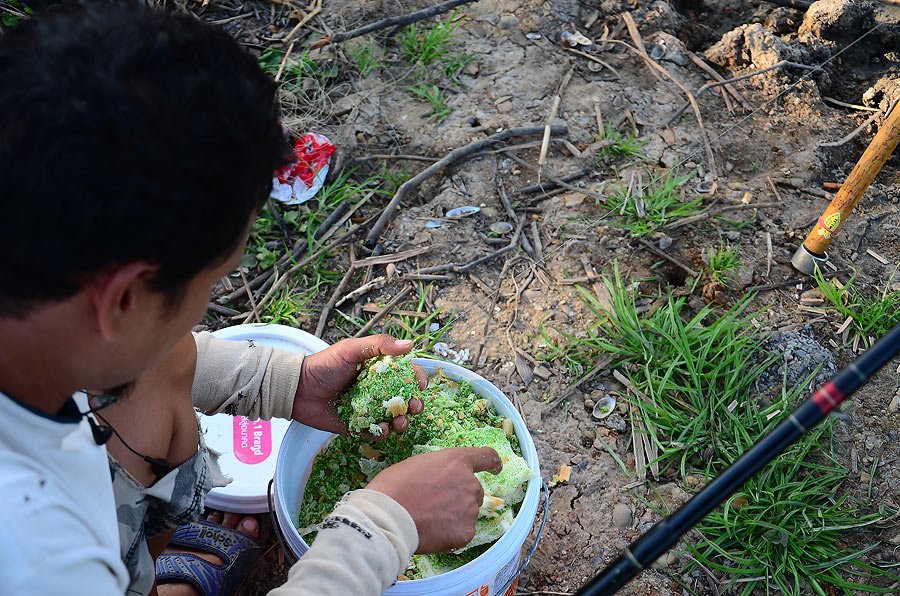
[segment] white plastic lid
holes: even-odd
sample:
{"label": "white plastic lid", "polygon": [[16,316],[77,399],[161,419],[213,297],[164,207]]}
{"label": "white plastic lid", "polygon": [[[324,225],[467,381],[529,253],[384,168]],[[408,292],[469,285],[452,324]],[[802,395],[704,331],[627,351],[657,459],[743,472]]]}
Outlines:
{"label": "white plastic lid", "polygon": [[[200,422],[208,446],[220,453],[219,463],[225,475],[233,479],[226,487],[212,489],[206,499],[206,506],[216,509],[243,514],[268,512],[267,486],[274,475],[277,456],[283,438],[290,424],[288,420],[253,421],[241,416],[234,417],[226,414],[219,414],[214,416],[200,415]],[[315,353],[329,346],[326,342],[304,331],[281,325],[254,325],[236,326],[222,329],[213,333],[215,337],[231,340],[252,340],[259,344],[297,353]]]}

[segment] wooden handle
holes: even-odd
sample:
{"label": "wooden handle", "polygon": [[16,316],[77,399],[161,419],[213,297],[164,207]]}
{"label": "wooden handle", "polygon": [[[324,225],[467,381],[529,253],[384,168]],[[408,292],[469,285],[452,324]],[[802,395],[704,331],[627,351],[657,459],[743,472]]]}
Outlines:
{"label": "wooden handle", "polygon": [[882,126],[838,191],[833,200],[814,226],[804,243],[807,250],[815,255],[823,255],[834,237],[844,224],[866,190],[900,141],[900,107],[895,107],[890,113]]}

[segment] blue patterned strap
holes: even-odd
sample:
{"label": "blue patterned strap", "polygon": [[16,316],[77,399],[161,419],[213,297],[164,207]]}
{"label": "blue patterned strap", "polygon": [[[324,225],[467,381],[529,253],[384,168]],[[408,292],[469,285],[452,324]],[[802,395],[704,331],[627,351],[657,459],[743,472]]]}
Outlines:
{"label": "blue patterned strap", "polygon": [[222,594],[227,570],[223,567],[215,565],[195,555],[187,553],[179,554],[162,554],[156,560],[156,584],[175,583],[187,583],[193,586],[201,596],[218,596]]}
{"label": "blue patterned strap", "polygon": [[203,520],[199,520],[185,525],[179,526],[168,545],[215,554],[226,562],[233,561],[240,552],[260,546],[258,541],[248,534]]}
{"label": "blue patterned strap", "polygon": [[252,564],[256,562],[262,553],[258,541],[245,533],[202,520],[178,527],[169,545],[216,555],[224,562],[219,566],[190,553],[166,554],[160,555],[156,562],[156,579],[158,584],[184,582],[191,584],[203,596],[225,596],[231,593],[241,582]]}

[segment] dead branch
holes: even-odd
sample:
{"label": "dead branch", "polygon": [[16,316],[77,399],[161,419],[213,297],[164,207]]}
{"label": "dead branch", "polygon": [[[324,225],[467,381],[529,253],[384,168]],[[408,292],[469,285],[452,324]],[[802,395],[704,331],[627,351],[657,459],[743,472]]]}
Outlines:
{"label": "dead branch", "polygon": [[[565,182],[560,178],[544,174],[545,178],[558,186],[584,195],[604,203],[606,202],[606,197],[592,191],[574,186]],[[508,152],[504,152],[505,155],[523,167],[535,172],[539,171],[538,166],[533,165],[523,160],[514,154]]]}
{"label": "dead branch", "polygon": [[561,394],[550,403],[548,409],[553,409],[565,400],[573,395],[580,386],[592,379],[605,370],[606,370],[612,361],[612,357],[607,354],[603,354],[598,360],[592,369],[586,375],[570,386]]}
{"label": "dead branch", "polygon": [[574,71],[574,66],[570,66],[560,83],[552,102],[544,129],[538,162],[538,178],[540,178],[541,169],[545,163],[551,135],[551,126],[553,122],[557,117],[562,95],[568,85]]}
{"label": "dead branch", "polygon": [[509,257],[504,262],[503,266],[497,280],[496,288],[493,291],[493,295],[486,316],[486,320],[479,344],[473,363],[473,369],[476,370],[479,368],[479,364],[481,357],[487,338],[490,325],[493,319],[493,315],[499,296],[504,277],[508,269],[509,263]]}
{"label": "dead branch", "polygon": [[320,48],[332,44],[336,44],[376,31],[392,27],[402,27],[448,11],[459,6],[471,3],[476,0],[449,0],[442,3],[404,15],[391,17],[377,21],[347,32],[338,33],[332,36],[324,37],[309,45],[310,49]]}
{"label": "dead branch", "polygon": [[240,276],[243,283],[243,291],[245,291],[248,297],[251,308],[251,313],[258,323],[261,322],[260,313],[258,309],[252,292],[248,285],[247,277],[244,272],[243,267],[239,267]]}
{"label": "dead branch", "polygon": [[[547,181],[537,184],[530,185],[517,190],[515,194],[533,194],[546,192],[557,188],[557,185],[553,182]],[[592,172],[588,169],[585,169],[578,172],[559,177],[563,182],[570,183],[578,180],[586,176]]]}
{"label": "dead branch", "polygon": [[[757,76],[770,71],[787,66],[807,70],[817,70],[820,66],[811,66],[799,63],[783,60],[773,65],[748,73],[719,81],[703,84],[693,95],[695,100],[708,90],[721,86],[727,85]],[[688,107],[692,107],[693,104],[689,100],[676,111],[663,126],[668,126],[674,123]]]}
{"label": "dead branch", "polygon": [[322,8],[322,0],[314,0],[310,5],[311,10],[305,13],[298,22],[285,37],[282,42],[287,42],[305,25],[321,12]]}
{"label": "dead branch", "polygon": [[241,315],[241,313],[237,310],[219,305],[209,301],[208,306],[208,310],[212,311],[218,314],[229,316]]}
{"label": "dead branch", "polygon": [[[657,62],[650,57],[645,51],[618,40],[609,40],[609,43],[620,45],[635,53],[645,61],[652,71],[662,73],[678,87],[687,99],[688,103],[692,109],[700,129],[701,134],[713,184],[711,191],[713,194],[717,187],[717,180],[718,176],[716,164],[710,140],[704,124],[696,98],[683,84]],[[623,14],[623,18],[627,15],[630,20],[631,16],[627,12]],[[717,83],[714,85],[719,85],[723,83]]]}
{"label": "dead branch", "polygon": [[[530,136],[543,133],[544,127],[520,127],[505,130],[483,139],[477,140],[464,146],[454,149],[441,159],[401,185],[384,209],[382,213],[371,229],[365,240],[366,245],[372,247],[376,244],[381,233],[393,216],[402,201],[417,189],[425,180],[441,171],[450,165],[487,147],[513,137]],[[565,125],[553,125],[550,132],[555,135],[565,135],[569,131]]]}
{"label": "dead branch", "polygon": [[363,267],[379,265],[384,265],[398,262],[429,252],[433,246],[426,246],[397,253],[385,255],[373,256],[360,260],[356,263],[356,267]]}
{"label": "dead branch", "polygon": [[405,274],[403,277],[406,279],[413,281],[451,281],[454,279],[452,275],[425,274],[413,273],[411,274]]}
{"label": "dead branch", "polygon": [[354,336],[356,338],[361,337],[374,327],[374,326],[391,312],[394,307],[398,304],[413,290],[412,286],[406,286],[386,304],[384,308],[373,316]]}
{"label": "dead branch", "polygon": [[540,235],[538,223],[536,220],[531,220],[531,229],[535,254],[536,258],[535,259],[536,264],[540,267],[544,267],[544,262],[543,247]]}
{"label": "dead branch", "polygon": [[420,273],[440,273],[444,272],[467,273],[477,266],[513,250],[517,247],[526,219],[520,216],[517,228],[508,245],[473,261],[467,264],[461,265],[454,263],[450,263],[436,266],[420,270]]}
{"label": "dead branch", "polygon": [[783,207],[783,203],[747,203],[749,204],[732,205],[710,208],[696,215],[691,216],[676,220],[665,225],[665,229],[671,230],[699,221],[707,219],[711,217],[725,212],[748,209],[762,209]]}
{"label": "dead branch", "polygon": [[[836,147],[841,146],[849,142],[876,121],[881,114],[880,112],[875,112],[865,121],[847,135],[837,141],[829,142],[821,142],[817,143],[817,147]],[[889,114],[893,107],[892,103],[886,111],[885,114]]]}
{"label": "dead branch", "polygon": [[[726,82],[724,78],[714,69],[701,58],[692,52],[688,52],[690,59],[702,70],[712,77],[715,81],[723,83],[724,90],[731,94],[741,105],[743,109],[749,112],[753,109],[749,103],[734,87],[731,83]],[[727,97],[723,93],[723,97],[727,103]]]}
{"label": "dead branch", "polygon": [[692,277],[696,277],[700,275],[683,262],[659,249],[651,243],[643,239],[639,239],[639,243],[647,250],[655,255],[664,259],[675,265],[687,273]]}
{"label": "dead branch", "polygon": [[[498,194],[510,220],[517,221],[518,217],[510,201],[502,180],[499,176],[497,176],[498,190]],[[527,235],[523,235],[521,238],[523,249],[533,260],[535,256],[534,250],[527,238]]]}
{"label": "dead branch", "polygon": [[321,337],[326,325],[331,312],[335,305],[338,299],[344,292],[355,270],[355,250],[351,244],[348,269],[336,287],[321,313],[316,327],[315,334],[317,337]]}
{"label": "dead branch", "polygon": [[[401,316],[405,316],[414,318],[425,319],[431,316],[426,312],[397,309],[393,309],[391,313],[392,315]],[[386,308],[373,303],[369,303],[362,306],[362,311],[367,313],[376,314],[381,312]]]}
{"label": "dead branch", "polygon": [[379,276],[365,283],[361,286],[347,294],[336,302],[335,307],[339,307],[344,303],[350,301],[354,301],[373,290],[383,288],[387,283],[387,278],[384,276]]}
{"label": "dead branch", "polygon": [[616,69],[606,62],[592,55],[573,48],[564,48],[568,51],[582,57],[599,64],[609,70],[615,75],[617,79],[621,80],[622,78],[620,74]]}

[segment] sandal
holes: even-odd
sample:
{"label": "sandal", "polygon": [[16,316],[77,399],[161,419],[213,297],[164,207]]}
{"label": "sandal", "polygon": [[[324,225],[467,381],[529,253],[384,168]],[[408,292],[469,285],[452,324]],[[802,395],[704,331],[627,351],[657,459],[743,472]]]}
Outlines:
{"label": "sandal", "polygon": [[218,556],[224,563],[217,565],[191,553],[169,553],[160,555],[156,561],[156,584],[183,582],[190,584],[203,596],[229,596],[234,593],[246,577],[250,569],[263,554],[261,542],[246,533],[201,520],[178,527],[169,545],[207,553]]}

